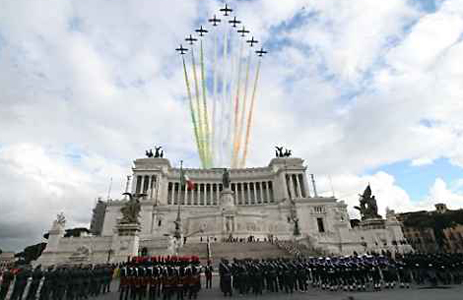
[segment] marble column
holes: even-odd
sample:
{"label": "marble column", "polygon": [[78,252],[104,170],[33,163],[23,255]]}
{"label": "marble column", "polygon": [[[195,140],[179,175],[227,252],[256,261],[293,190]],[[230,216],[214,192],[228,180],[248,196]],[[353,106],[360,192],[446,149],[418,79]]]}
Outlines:
{"label": "marble column", "polygon": [[251,182],[252,188],[253,186],[252,193],[252,197],[253,201],[252,202],[254,205],[257,204],[256,188],[255,182]]}
{"label": "marble column", "polygon": [[302,195],[302,190],[300,184],[300,182],[298,174],[294,175],[295,179],[296,177],[296,182],[298,197],[300,198],[304,197]]}
{"label": "marble column", "polygon": [[246,188],[245,191],[244,195],[245,194],[246,203],[247,205],[251,205],[250,189],[250,185],[249,182],[248,182],[244,183],[244,184]]}
{"label": "marble column", "polygon": [[136,194],[137,191],[136,190],[138,180],[138,176],[137,175],[133,175],[132,184],[132,194]]}
{"label": "marble column", "polygon": [[291,195],[291,196],[294,200],[296,198],[296,194],[295,192],[293,178],[292,174],[288,174],[288,179],[289,177],[288,183]]}
{"label": "marble column", "polygon": [[266,199],[266,203],[270,203],[270,199],[269,186],[268,182],[264,182],[265,184]]}
{"label": "marble column", "polygon": [[140,189],[139,193],[141,194],[145,191],[143,191],[144,185],[145,176],[143,175],[140,177],[141,181],[140,179],[141,184],[140,185]]}
{"label": "marble column", "polygon": [[200,205],[204,205],[204,184],[200,184],[199,193],[199,203]]}

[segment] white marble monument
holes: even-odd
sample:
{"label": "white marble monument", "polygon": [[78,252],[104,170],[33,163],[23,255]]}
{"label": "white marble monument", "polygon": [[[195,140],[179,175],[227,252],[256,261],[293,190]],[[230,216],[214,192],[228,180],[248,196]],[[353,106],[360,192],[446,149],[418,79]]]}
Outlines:
{"label": "white marble monument", "polygon": [[[143,193],[148,194],[141,199],[140,224],[136,234],[128,238],[120,233],[118,226],[121,216],[121,208],[127,200],[108,201],[101,236],[96,236],[77,238],[64,238],[64,225],[53,225],[47,247],[40,260],[42,264],[63,262],[71,263],[73,255],[89,262],[124,261],[131,255],[136,255],[142,249],[149,255],[171,254],[175,252],[174,240],[175,223],[180,205],[181,214],[182,234],[190,243],[199,243],[208,237],[212,240],[222,241],[229,238],[247,238],[251,235],[262,240],[272,237],[282,240],[296,240],[324,250],[328,253],[337,254],[350,254],[354,251],[361,253],[372,250],[379,251],[383,249],[402,252],[411,250],[410,246],[400,244],[404,239],[399,223],[391,213],[386,219],[364,222],[359,227],[351,228],[347,205],[333,197],[322,197],[317,195],[315,184],[309,185],[303,160],[297,157],[273,158],[268,166],[257,168],[229,169],[230,188],[224,189],[222,183],[223,169],[182,169],[195,184],[195,190],[189,190],[180,182],[180,169],[172,167],[168,159],[160,158],[143,158],[134,160],[132,190],[133,195]],[[290,222],[297,216],[300,236],[294,236],[294,222]]]}

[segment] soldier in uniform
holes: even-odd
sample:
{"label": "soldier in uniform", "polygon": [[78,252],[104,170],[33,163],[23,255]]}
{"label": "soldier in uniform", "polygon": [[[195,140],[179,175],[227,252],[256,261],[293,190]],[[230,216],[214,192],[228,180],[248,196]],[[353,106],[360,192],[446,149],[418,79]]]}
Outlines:
{"label": "soldier in uniform", "polygon": [[16,280],[13,288],[13,292],[10,300],[21,300],[22,298],[23,293],[26,287],[28,280],[29,276],[30,278],[31,273],[28,269],[24,268],[19,271],[19,272],[16,276]]}
{"label": "soldier in uniform", "polygon": [[222,259],[222,260],[219,266],[220,283],[220,287],[222,292],[225,296],[229,295],[231,298],[232,294],[232,276],[230,267],[228,262],[226,259]]}
{"label": "soldier in uniform", "polygon": [[31,283],[29,289],[28,294],[26,299],[29,300],[35,300],[35,298],[37,291],[39,287],[40,282],[43,276],[43,272],[41,271],[41,267],[39,264],[34,270],[31,275],[32,277]]}
{"label": "soldier in uniform", "polygon": [[175,276],[173,270],[171,266],[168,266],[165,273],[163,277],[163,281],[162,283],[163,287],[162,291],[164,300],[170,300],[173,292],[173,285],[175,281]]}
{"label": "soldier in uniform", "polygon": [[205,273],[206,285],[206,289],[208,289],[212,288],[212,278],[213,268],[209,260],[206,267],[205,265],[204,275]]}
{"label": "soldier in uniform", "polygon": [[191,274],[188,281],[189,299],[197,299],[198,293],[201,287],[200,276],[200,270],[195,266],[191,266]]}
{"label": "soldier in uniform", "polygon": [[155,274],[155,268],[151,262],[151,265],[146,268],[148,281],[149,286],[148,293],[148,298],[149,300],[153,300],[156,299],[156,278],[154,272]]}
{"label": "soldier in uniform", "polygon": [[9,270],[8,269],[3,272],[1,285],[0,286],[0,300],[4,300],[6,298],[10,285],[13,281],[14,277],[13,273]]}
{"label": "soldier in uniform", "polygon": [[52,290],[53,272],[53,266],[50,266],[44,274],[44,277],[41,289],[40,290],[40,294],[39,299],[42,300],[49,300],[52,292]]}
{"label": "soldier in uniform", "polygon": [[410,270],[408,269],[407,265],[403,262],[399,262],[397,266],[398,266],[398,274],[400,282],[400,288],[405,288],[403,287],[410,288],[411,278]]}
{"label": "soldier in uniform", "polygon": [[67,268],[63,270],[62,279],[60,280],[64,279],[65,282],[63,296],[66,295],[66,299],[69,300],[74,300],[75,292],[76,292],[75,277],[75,272],[74,268]]}
{"label": "soldier in uniform", "polygon": [[119,296],[119,300],[127,300],[130,291],[129,282],[129,270],[126,264],[120,270],[120,277],[119,292],[120,292]]}

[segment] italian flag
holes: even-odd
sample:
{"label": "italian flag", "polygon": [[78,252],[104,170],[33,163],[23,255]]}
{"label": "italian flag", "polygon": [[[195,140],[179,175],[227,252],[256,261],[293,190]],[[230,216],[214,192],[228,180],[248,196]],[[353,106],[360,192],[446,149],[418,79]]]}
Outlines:
{"label": "italian flag", "polygon": [[184,172],[182,168],[181,170],[181,184],[182,186],[186,185],[188,190],[190,191],[195,189],[195,184]]}

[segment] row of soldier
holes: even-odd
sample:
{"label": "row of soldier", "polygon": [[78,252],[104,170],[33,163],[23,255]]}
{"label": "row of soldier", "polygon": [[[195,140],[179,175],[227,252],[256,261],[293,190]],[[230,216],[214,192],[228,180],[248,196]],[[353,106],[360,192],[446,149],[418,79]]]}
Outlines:
{"label": "row of soldier", "polygon": [[461,284],[463,279],[463,254],[436,254],[432,255],[418,254],[408,254],[394,259],[382,255],[374,256],[370,255],[341,257],[330,257],[290,259],[240,260],[234,259],[231,263],[223,259],[219,266],[220,282],[220,288],[225,296],[231,296],[235,291],[241,295],[248,294],[261,295],[264,290],[268,292],[280,292],[292,293],[296,291],[306,292],[310,286],[324,290],[337,291],[362,291],[371,290],[378,291],[383,288],[391,289],[397,286],[408,289],[412,283],[437,285],[438,284]]}
{"label": "row of soldier", "polygon": [[171,257],[156,259],[145,257],[139,257],[124,265],[120,269],[120,273],[119,300],[133,300],[150,299],[148,300],[163,299],[167,300],[174,299],[180,300],[185,298],[192,299],[196,299],[201,288],[201,272],[204,271],[206,279],[206,288],[212,288],[212,266],[201,267],[199,263],[199,258],[195,256],[189,257],[180,257],[175,256]]}
{"label": "row of soldier", "polygon": [[108,265],[85,265],[87,266],[80,265],[78,266],[51,266],[44,270],[39,266],[32,270],[31,268],[26,266],[13,270],[5,270],[2,274],[0,288],[0,300],[77,300],[88,299],[89,296],[98,296],[102,293],[106,293],[110,291],[110,287],[113,276],[114,266]]}

